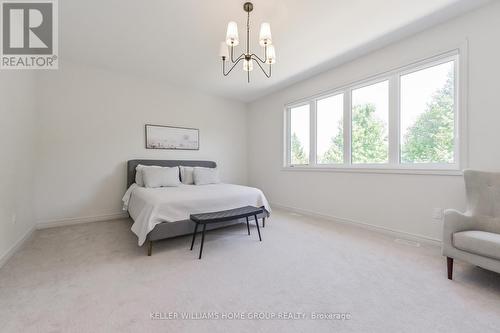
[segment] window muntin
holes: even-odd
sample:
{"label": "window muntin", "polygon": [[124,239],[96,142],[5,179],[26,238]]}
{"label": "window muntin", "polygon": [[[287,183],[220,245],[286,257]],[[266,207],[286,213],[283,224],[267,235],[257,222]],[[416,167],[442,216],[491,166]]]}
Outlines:
{"label": "window muntin", "polygon": [[[288,104],[286,111],[286,132],[286,166],[295,166],[307,169],[381,170],[381,172],[391,172],[400,169],[404,172],[433,173],[455,173],[465,166],[461,164],[466,159],[463,141],[467,133],[461,133],[465,127],[463,111],[459,105],[463,95],[459,84],[462,77],[458,72],[465,65],[460,62],[458,50],[423,61],[336,89],[331,92],[302,99],[299,104]],[[416,115],[407,109],[411,99],[408,92],[411,82],[416,77],[411,74],[421,72],[428,75],[424,70],[445,64],[452,68],[452,81],[453,87],[449,88],[447,113],[448,118],[446,131],[435,131],[435,135],[448,135],[446,149],[441,150],[443,158],[416,158],[403,155],[408,149],[406,136],[416,119]],[[386,131],[376,131],[377,142],[384,142],[374,147],[383,147],[382,152],[387,152],[387,157],[377,158],[356,153],[361,151],[359,142],[364,142],[353,130],[365,128],[356,124],[357,119],[352,120],[359,110],[355,107],[367,102],[375,102],[375,113],[385,111],[376,115],[377,119],[386,125]],[[303,148],[305,156],[310,152],[308,164],[292,164],[290,144],[291,110],[304,105],[309,106],[309,129],[310,138],[309,143],[310,149]],[[335,130],[323,124],[324,108],[320,102],[336,95],[343,95],[343,127]],[[337,156],[332,160],[339,161],[339,147],[343,147],[343,163],[332,163],[324,159],[324,148],[327,143],[322,134],[331,136],[334,131],[337,139],[343,138],[336,150]],[[364,94],[362,88],[375,88],[371,86],[388,91],[370,99]],[[423,114],[426,108],[422,106],[426,91],[420,93],[419,110],[416,114]],[[454,133],[450,142],[449,133]],[[449,104],[453,104],[451,114],[450,110]],[[428,154],[423,156],[436,156]],[[374,151],[373,146],[369,151]]]}
{"label": "window muntin", "polygon": [[309,164],[310,138],[310,107],[309,104],[290,108],[290,161],[291,165],[305,165]]}
{"label": "window muntin", "polygon": [[389,82],[388,80],[377,83],[352,90],[351,143],[351,160],[353,164],[367,164],[388,163],[388,135],[389,113]]}
{"label": "window muntin", "polygon": [[455,61],[450,61],[400,76],[400,149],[401,163],[422,163],[451,164],[455,162],[455,78]]}
{"label": "window muntin", "polygon": [[316,160],[317,164],[342,164],[344,161],[344,130],[343,116],[344,110],[344,93],[335,95],[317,100],[316,105],[316,135],[316,153],[317,155]]}

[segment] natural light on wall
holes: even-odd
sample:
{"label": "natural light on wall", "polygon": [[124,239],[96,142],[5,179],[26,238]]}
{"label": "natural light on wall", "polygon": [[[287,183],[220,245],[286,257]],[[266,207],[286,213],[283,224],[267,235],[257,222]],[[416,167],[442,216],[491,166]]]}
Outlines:
{"label": "natural light on wall", "polygon": [[285,165],[289,167],[300,166],[307,168],[344,168],[429,169],[454,170],[458,169],[457,156],[458,147],[457,124],[457,84],[458,52],[409,66],[360,82],[303,100],[299,103],[290,105],[286,109],[286,143],[287,151]]}

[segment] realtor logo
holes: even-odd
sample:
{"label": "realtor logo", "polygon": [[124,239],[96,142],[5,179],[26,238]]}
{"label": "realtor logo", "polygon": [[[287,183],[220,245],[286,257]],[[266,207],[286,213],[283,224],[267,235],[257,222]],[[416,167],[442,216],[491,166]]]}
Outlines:
{"label": "realtor logo", "polygon": [[1,38],[0,69],[58,69],[57,44],[57,4],[56,0],[23,1],[0,0],[1,6]]}

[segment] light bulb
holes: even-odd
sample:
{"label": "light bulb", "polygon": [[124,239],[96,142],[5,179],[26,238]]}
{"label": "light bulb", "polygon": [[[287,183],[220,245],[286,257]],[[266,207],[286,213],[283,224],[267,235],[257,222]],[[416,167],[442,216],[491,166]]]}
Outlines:
{"label": "light bulb", "polygon": [[228,47],[226,43],[227,42],[221,42],[220,45],[220,51],[219,53],[220,57],[227,59],[229,58],[229,52]]}
{"label": "light bulb", "polygon": [[253,69],[253,61],[251,60],[244,60],[243,63],[243,70],[247,72],[252,71]]}
{"label": "light bulb", "polygon": [[267,45],[267,52],[266,57],[267,55],[266,61],[268,64],[272,64],[276,63],[276,56],[275,49],[273,45],[269,45],[268,47]]}
{"label": "light bulb", "polygon": [[272,43],[272,37],[271,33],[270,24],[265,22],[261,24],[259,38],[259,42],[262,47],[263,47],[266,45],[271,45]]}
{"label": "light bulb", "polygon": [[228,23],[227,29],[226,40],[226,44],[229,46],[237,46],[239,43],[238,32],[237,23],[233,21],[232,21]]}

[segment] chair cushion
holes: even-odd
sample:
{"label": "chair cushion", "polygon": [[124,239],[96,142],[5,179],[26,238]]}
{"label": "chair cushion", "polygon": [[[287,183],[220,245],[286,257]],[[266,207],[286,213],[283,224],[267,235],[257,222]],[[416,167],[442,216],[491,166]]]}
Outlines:
{"label": "chair cushion", "polygon": [[466,251],[471,253],[496,259],[500,260],[500,234],[493,233],[481,231],[464,231],[462,232],[458,232],[453,234],[453,245],[457,248],[461,250]]}

